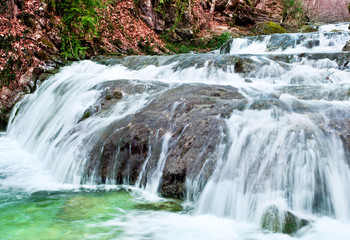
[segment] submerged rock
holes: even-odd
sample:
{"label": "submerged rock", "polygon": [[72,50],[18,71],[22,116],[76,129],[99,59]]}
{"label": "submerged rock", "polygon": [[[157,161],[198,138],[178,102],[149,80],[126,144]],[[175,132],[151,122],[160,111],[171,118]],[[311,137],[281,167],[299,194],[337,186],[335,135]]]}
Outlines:
{"label": "submerged rock", "polygon": [[271,51],[270,52],[278,50],[284,50],[288,48],[289,47],[294,47],[295,45],[295,39],[293,36],[284,34],[285,35],[272,35],[267,45],[267,51]]}
{"label": "submerged rock", "polygon": [[307,41],[302,45],[307,48],[312,48],[320,45],[320,40],[309,40]]}
{"label": "submerged rock", "polygon": [[175,201],[166,201],[168,202],[164,202],[146,203],[141,203],[136,205],[135,208],[136,209],[143,210],[162,211],[178,212],[183,210],[181,204]]}
{"label": "submerged rock", "polygon": [[301,228],[310,224],[309,220],[299,218],[289,211],[281,211],[277,206],[273,205],[272,205],[265,210],[262,216],[261,223],[261,227],[264,229],[269,230],[273,232],[281,232],[287,234],[291,234],[296,232],[301,229]]}
{"label": "submerged rock", "polygon": [[238,73],[245,75],[249,74],[251,72],[256,70],[257,69],[257,65],[251,58],[247,58],[243,59],[239,58],[241,59],[237,59],[237,60],[234,67],[235,72]]}
{"label": "submerged rock", "polygon": [[78,220],[88,219],[92,217],[94,214],[91,210],[91,209],[96,207],[97,206],[96,199],[98,198],[93,198],[81,196],[77,196],[70,199],[63,205],[58,214],[58,217],[63,220],[73,221]]}

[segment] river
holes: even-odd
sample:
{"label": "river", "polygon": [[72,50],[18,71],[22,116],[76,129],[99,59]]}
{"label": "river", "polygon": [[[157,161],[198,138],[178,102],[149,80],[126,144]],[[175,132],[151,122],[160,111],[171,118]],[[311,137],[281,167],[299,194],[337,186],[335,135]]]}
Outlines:
{"label": "river", "polygon": [[[14,108],[7,131],[0,134],[0,239],[217,239],[279,239],[324,239],[341,240],[350,239],[350,157],[348,148],[350,109],[350,73],[349,54],[340,50],[350,38],[348,23],[321,25],[318,32],[308,33],[279,34],[233,39],[218,50],[204,54],[193,53],[165,56],[104,57],[72,63],[40,85],[35,93],[25,96]],[[89,165],[91,155],[101,139],[107,139],[105,130],[139,114],[161,96],[182,86],[189,88],[200,86],[231,88],[240,93],[241,105],[231,109],[227,115],[218,114],[217,118],[223,122],[222,131],[217,134],[218,143],[215,149],[213,169],[207,177],[206,160],[196,173],[185,178],[183,200],[162,197],[160,191],[169,157],[186,133],[196,127],[189,122],[175,135],[178,109],[185,105],[186,96],[180,98],[169,106],[166,111],[168,122],[155,134],[157,143],[146,146],[148,150],[138,169],[138,178],[127,175],[117,178],[118,162],[109,165],[102,178],[100,170]],[[266,213],[272,206],[279,214],[278,224],[283,224],[288,213],[309,223],[290,234],[282,233],[282,225],[274,226],[265,223]],[[94,109],[111,82],[124,85],[123,97],[108,107],[99,106],[99,114],[85,115],[88,109]],[[199,148],[204,153],[207,147],[204,142]],[[157,150],[156,163],[151,164]],[[115,149],[117,157],[122,149]]]}

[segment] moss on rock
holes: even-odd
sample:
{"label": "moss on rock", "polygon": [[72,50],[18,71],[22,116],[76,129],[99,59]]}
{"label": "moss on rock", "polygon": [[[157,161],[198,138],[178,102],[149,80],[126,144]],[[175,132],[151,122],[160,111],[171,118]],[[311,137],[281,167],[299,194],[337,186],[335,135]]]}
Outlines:
{"label": "moss on rock", "polygon": [[287,30],[278,24],[273,22],[266,22],[262,23],[259,23],[253,26],[251,30],[251,32],[257,35],[266,35],[278,33],[287,33]]}
{"label": "moss on rock", "polygon": [[166,201],[168,202],[164,202],[146,203],[141,203],[135,206],[136,209],[145,210],[159,211],[163,211],[178,212],[183,210],[181,204],[175,201]]}
{"label": "moss on rock", "polygon": [[309,220],[299,218],[289,211],[282,211],[276,207],[274,204],[266,209],[262,217],[261,223],[261,227],[264,229],[269,230],[273,232],[281,232],[287,234],[292,234],[296,232],[303,227],[304,227],[310,224]]}
{"label": "moss on rock", "polygon": [[319,31],[314,27],[309,25],[303,25],[302,27],[301,25],[300,32],[302,33],[306,33],[315,32]]}

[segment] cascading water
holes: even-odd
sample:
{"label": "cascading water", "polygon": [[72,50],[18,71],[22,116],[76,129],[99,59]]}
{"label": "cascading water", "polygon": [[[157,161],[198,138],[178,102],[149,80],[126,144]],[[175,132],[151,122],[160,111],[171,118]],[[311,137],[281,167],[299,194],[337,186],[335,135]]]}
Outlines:
{"label": "cascading water", "polygon": [[[144,189],[130,188],[131,196],[117,195],[121,205],[114,206],[120,213],[103,213],[97,222],[86,222],[86,227],[90,229],[88,238],[105,239],[175,239],[179,236],[188,239],[349,239],[350,203],[349,131],[348,126],[350,107],[349,97],[350,81],[349,54],[340,51],[350,37],[346,24],[320,26],[319,32],[303,34],[283,34],[235,39],[229,42],[218,51],[205,54],[186,54],[170,56],[155,56],[116,58],[78,62],[66,67],[41,85],[34,94],[26,96],[13,110],[7,132],[0,135],[0,210],[8,206],[23,206],[33,201],[38,207],[41,200],[32,201],[30,197],[42,194],[53,194],[57,191],[78,192],[80,186],[96,189],[90,185],[107,184],[133,184]],[[179,112],[191,112],[191,104],[186,101],[187,96],[164,107],[163,116],[168,122],[154,132],[145,132],[148,137],[144,147],[136,144],[141,140],[136,137],[125,147],[122,140],[113,148],[114,152],[102,146],[110,141],[110,137],[106,132],[118,133],[129,127],[133,128],[132,121],[144,111],[155,111],[151,106],[161,94],[169,94],[178,87],[190,83],[186,88],[200,85],[213,86],[235,87],[244,99],[225,115],[217,114],[216,118],[224,121],[217,136],[219,140],[213,154],[216,158],[207,160],[196,170],[186,168],[186,174],[184,193],[190,209],[181,213],[141,211],[134,201],[140,201],[139,195],[147,194],[141,201],[153,199],[146,192],[157,193],[162,186],[166,166],[173,151],[191,129],[201,127],[188,122],[180,129],[176,129]],[[292,236],[260,230],[267,210],[272,207],[285,214],[289,213],[309,221],[309,225]],[[128,160],[122,167],[118,162],[125,154],[136,154],[145,161],[138,163],[139,175],[135,178],[132,174],[133,166]],[[60,217],[69,215],[66,209],[74,208],[75,201],[85,201],[86,195],[68,199],[55,214]],[[208,146],[203,142],[197,155],[191,159],[195,162],[206,154]],[[113,157],[108,164],[98,158],[92,166],[90,159],[92,155]],[[210,109],[215,101],[209,95],[200,100],[209,104],[201,105],[203,109]],[[14,235],[7,235],[0,229],[0,233],[10,240]],[[94,197],[92,201],[102,204],[100,198]],[[73,224],[83,224],[80,218]],[[119,173],[121,166],[126,174]],[[192,146],[179,146],[186,149]],[[181,160],[181,154],[176,158]]]}
{"label": "cascading water", "polygon": [[201,213],[213,213],[218,216],[229,217],[240,220],[255,221],[259,222],[264,209],[268,206],[274,204],[280,200],[285,201],[290,208],[297,211],[311,213],[320,213],[336,217],[343,220],[349,220],[350,210],[346,200],[350,197],[347,189],[350,183],[349,172],[342,143],[334,133],[326,134],[307,116],[297,113],[283,113],[272,110],[247,110],[243,112],[235,112],[231,118],[227,120],[229,141],[228,152],[220,162],[211,180],[206,186],[200,198],[197,211]]}

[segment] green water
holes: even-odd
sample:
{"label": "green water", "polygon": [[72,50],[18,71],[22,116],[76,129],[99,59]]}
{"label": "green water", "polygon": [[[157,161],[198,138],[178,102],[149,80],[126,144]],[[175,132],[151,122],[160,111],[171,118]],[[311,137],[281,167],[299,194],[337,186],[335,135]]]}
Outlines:
{"label": "green water", "polygon": [[147,211],[156,211],[160,210],[171,211],[181,211],[181,205],[173,200],[152,203],[148,203],[141,200],[139,196],[133,192],[127,189],[113,190],[108,191],[86,190],[82,190],[76,191],[42,191],[31,194],[23,194],[13,193],[11,198],[7,195],[1,194],[0,203],[0,239],[6,240],[41,239],[49,240],[64,239],[118,239],[124,230],[118,226],[110,226],[103,224],[113,219],[118,218],[120,222],[125,221],[126,214],[132,212],[136,214],[141,214]]}

